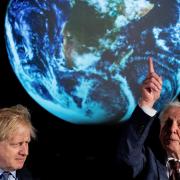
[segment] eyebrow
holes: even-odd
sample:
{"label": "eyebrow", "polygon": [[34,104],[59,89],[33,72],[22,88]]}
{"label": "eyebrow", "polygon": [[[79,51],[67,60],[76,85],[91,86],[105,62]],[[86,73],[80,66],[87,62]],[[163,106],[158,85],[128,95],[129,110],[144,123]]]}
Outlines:
{"label": "eyebrow", "polygon": [[176,120],[178,122],[180,122],[180,118],[178,119],[173,119],[169,117],[166,119],[164,119],[164,123],[165,122],[169,120],[173,121]]}

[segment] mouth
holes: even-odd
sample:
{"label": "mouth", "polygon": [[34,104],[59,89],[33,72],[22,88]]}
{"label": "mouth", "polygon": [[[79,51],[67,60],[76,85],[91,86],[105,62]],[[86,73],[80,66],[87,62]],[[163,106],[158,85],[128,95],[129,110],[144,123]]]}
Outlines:
{"label": "mouth", "polygon": [[179,140],[175,139],[167,139],[164,141],[168,143],[165,144],[175,143],[178,142],[179,144]]}
{"label": "mouth", "polygon": [[24,159],[15,159],[19,162],[24,162],[26,160]]}

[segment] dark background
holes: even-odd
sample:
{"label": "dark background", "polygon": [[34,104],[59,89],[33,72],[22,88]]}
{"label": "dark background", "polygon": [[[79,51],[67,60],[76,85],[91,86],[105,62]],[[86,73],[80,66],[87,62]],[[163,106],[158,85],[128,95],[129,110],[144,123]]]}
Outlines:
{"label": "dark background", "polygon": [[[32,171],[33,175],[45,180],[60,179],[62,180],[67,179],[72,176],[74,179],[81,178],[85,179],[96,178],[103,178],[114,179],[117,175],[117,179],[121,179],[116,170],[116,166],[114,162],[116,154],[118,138],[120,132],[124,125],[125,124],[103,125],[75,125],[59,119],[42,108],[28,95],[16,77],[10,65],[6,51],[4,35],[4,17],[8,0],[0,0],[0,67],[0,107],[10,106],[17,104],[23,104],[30,110],[32,117],[32,122],[37,130],[37,140],[30,143],[30,154],[26,163],[27,167]],[[54,172],[53,179],[50,175],[50,171]],[[108,178],[109,175],[112,178]]]}
{"label": "dark background", "polygon": [[[118,132],[119,134],[121,126],[117,124],[111,125],[75,125],[59,119],[45,110],[32,99],[21,85],[11,67],[8,57],[5,45],[4,32],[4,18],[8,1],[9,0],[0,0],[0,66],[0,107],[4,107],[19,104],[26,106],[30,110],[32,117],[32,122],[37,131],[37,140],[31,142],[30,147],[30,153],[26,163],[27,167],[31,170],[33,174],[41,179],[46,179],[50,180],[55,179],[67,179],[72,175],[75,179],[80,178],[86,179],[96,177],[106,177],[114,174],[114,162],[116,151]],[[50,177],[50,171],[53,171],[54,177]]]}

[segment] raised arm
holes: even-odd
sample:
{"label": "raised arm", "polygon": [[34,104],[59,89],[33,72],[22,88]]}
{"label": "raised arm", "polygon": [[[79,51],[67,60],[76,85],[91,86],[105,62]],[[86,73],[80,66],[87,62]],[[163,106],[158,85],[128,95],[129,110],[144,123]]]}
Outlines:
{"label": "raised arm", "polygon": [[[129,119],[127,124],[122,130],[119,143],[118,158],[120,166],[123,170],[121,171],[125,172],[128,171],[129,176],[134,178],[141,174],[145,168],[150,163],[149,158],[149,154],[148,157],[146,153],[147,148],[145,144],[147,138],[149,134],[150,129],[155,117],[153,115],[152,117],[145,113],[143,109],[148,109],[148,110],[153,107],[154,103],[156,102],[160,95],[162,86],[162,81],[161,77],[157,74],[155,73],[152,58],[148,58],[148,64],[149,68],[147,77],[146,78],[143,82],[141,86],[141,97],[139,101],[139,106],[137,106],[132,114],[130,119]],[[142,107],[144,108],[139,108]]]}

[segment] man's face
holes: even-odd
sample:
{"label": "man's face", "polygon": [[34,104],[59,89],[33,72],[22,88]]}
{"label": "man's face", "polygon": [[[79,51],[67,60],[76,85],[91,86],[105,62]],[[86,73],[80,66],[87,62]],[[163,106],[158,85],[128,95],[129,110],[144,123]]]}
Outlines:
{"label": "man's face", "polygon": [[160,134],[160,139],[162,144],[164,148],[167,152],[167,153],[172,155],[173,156],[177,158],[179,157],[180,159],[180,107],[173,107],[166,111],[163,117],[163,121],[161,125]]}
{"label": "man's face", "polygon": [[21,125],[20,124],[18,128],[7,140],[1,141],[0,142],[0,168],[4,169],[5,170],[14,170],[21,169],[23,166],[25,161],[28,154],[28,145],[30,141],[30,133],[29,129],[26,129],[28,128]]}

